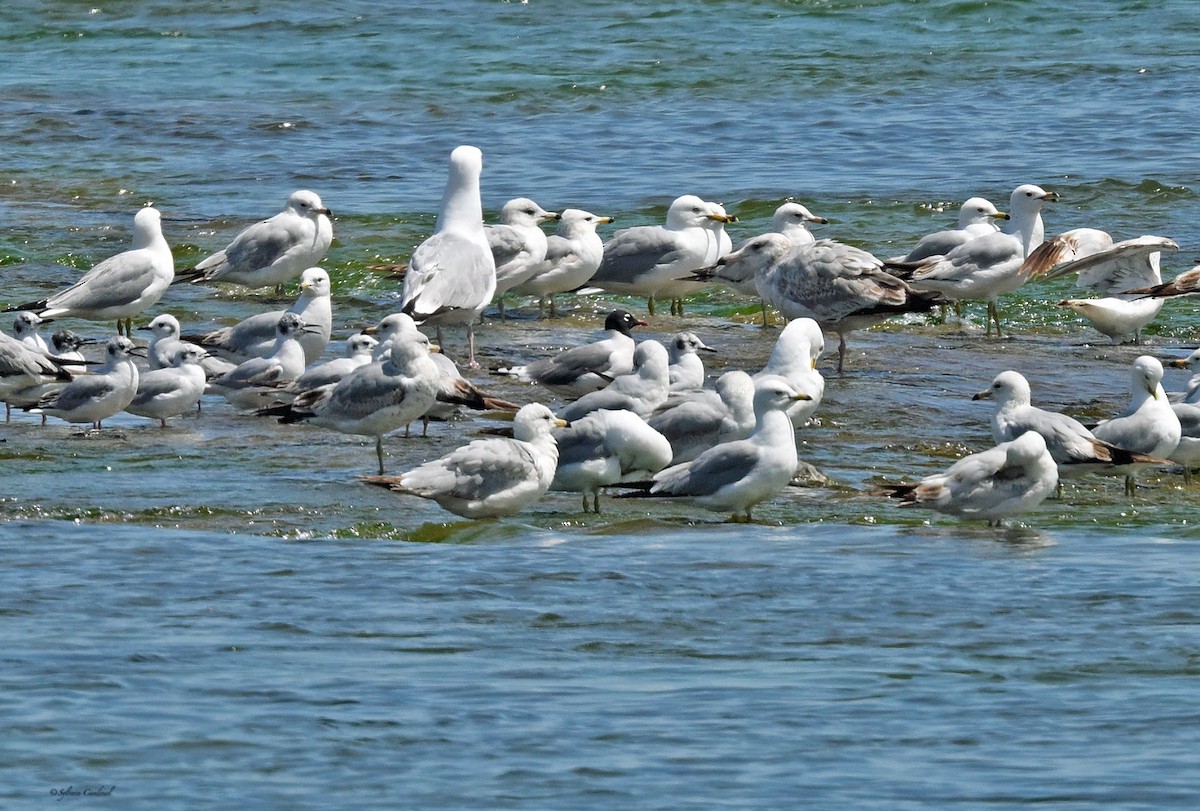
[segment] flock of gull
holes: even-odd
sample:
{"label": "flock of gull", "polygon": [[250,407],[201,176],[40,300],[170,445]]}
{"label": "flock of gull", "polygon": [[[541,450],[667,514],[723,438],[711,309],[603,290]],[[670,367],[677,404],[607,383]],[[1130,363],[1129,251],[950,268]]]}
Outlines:
{"label": "flock of gull", "polygon": [[[246,228],[225,248],[177,275],[156,208],[142,207],[134,218],[132,248],[97,264],[74,284],[42,300],[14,306],[13,337],[0,332],[0,395],[7,407],[99,427],[122,410],[161,422],[198,408],[205,393],[223,396],[238,410],[374,439],[379,473],[360,477],[369,484],[432,500],[460,517],[485,518],[515,514],[552,489],[580,493],[583,511],[600,512],[600,490],[615,489],[621,498],[677,497],[740,520],[792,482],[799,465],[794,434],[819,409],[826,386],[816,364],[825,349],[823,330],[838,334],[838,374],[844,371],[847,334],[895,315],[983,300],[988,304],[987,331],[1001,333],[999,298],[1031,279],[1071,276],[1093,296],[1061,302],[1116,342],[1133,340],[1171,296],[1200,294],[1200,266],[1164,285],[1159,266],[1160,252],[1179,249],[1169,238],[1145,236],[1117,243],[1103,231],[1083,228],[1046,238],[1040,211],[1057,196],[1032,184],[1013,190],[1006,213],[981,197],[962,203],[957,228],[926,235],[906,255],[883,259],[848,244],[813,237],[808,225],[826,221],[795,201],[778,207],[771,231],[734,246],[724,227],[735,220],[722,206],[688,194],[670,204],[664,225],[626,228],[603,242],[596,228],[613,220],[575,208],[553,213],[524,197],[505,204],[498,224],[484,225],[480,191],[482,153],[470,145],[454,149],[435,232],[410,255],[397,311],[347,339],[345,356],[324,361],[333,326],[330,277],[319,265],[332,242],[331,212],[312,191],[295,191],[280,214]],[[949,514],[995,522],[1030,511],[1059,488],[1064,477],[1092,473],[1123,476],[1131,493],[1139,468],[1181,464],[1186,478],[1200,458],[1200,377],[1176,398],[1164,393],[1162,362],[1146,354],[1133,362],[1129,409],[1089,429],[1068,415],[1033,407],[1029,383],[1017,371],[1004,371],[976,398],[993,398],[995,447],[962,458],[941,474],[878,488],[880,494]],[[488,305],[508,294],[538,297],[539,312],[555,313],[555,295],[597,291],[647,298],[650,314],[663,298],[682,316],[685,297],[716,282],[755,299],[787,320],[763,369],[727,371],[708,389],[701,354],[709,349],[694,333],[680,332],[665,343],[632,337],[643,322],[622,308],[607,314],[602,339],[492,373],[533,384],[570,401],[556,414],[544,404],[502,401],[466,378],[441,350],[444,326],[467,327],[466,368],[478,369],[473,326]],[[299,277],[301,290],[294,305],[203,334],[187,334],[173,315],[160,314],[147,323],[148,345],[133,341],[133,320],[158,302],[174,282],[229,283],[252,288],[275,287]],[[383,438],[416,422],[450,418],[461,407],[512,417],[510,425],[398,475],[385,475]],[[81,349],[90,342],[63,328],[44,340],[41,325],[60,317],[117,322],[117,335],[105,342],[103,361],[89,360]],[[1179,364],[1200,371],[1200,351]],[[419,327],[436,328],[436,347]],[[558,221],[557,234],[542,231],[546,221]]]}

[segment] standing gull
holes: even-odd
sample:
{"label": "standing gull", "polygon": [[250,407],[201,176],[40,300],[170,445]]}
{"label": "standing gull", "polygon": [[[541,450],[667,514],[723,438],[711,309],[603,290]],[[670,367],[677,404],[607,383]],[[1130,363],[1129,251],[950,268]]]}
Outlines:
{"label": "standing gull", "polygon": [[1035,508],[1056,490],[1058,479],[1057,465],[1047,449],[1045,440],[1037,431],[1029,430],[1013,440],[1001,443],[991,449],[963,457],[944,472],[926,477],[919,482],[887,485],[879,489],[881,493],[900,500],[902,506],[918,506],[965,518],[984,519],[991,525],[1000,525],[1005,518],[1027,512]]}
{"label": "standing gull", "polygon": [[74,423],[92,423],[95,429],[100,429],[102,421],[124,410],[134,398],[138,389],[139,373],[133,359],[136,349],[132,341],[123,336],[117,336],[106,343],[105,364],[94,374],[81,375],[57,390],[47,394],[33,407],[27,408],[31,413],[46,414]]}
{"label": "standing gull", "polygon": [[633,370],[629,373],[618,377],[609,385],[603,389],[586,394],[564,408],[563,415],[569,422],[578,419],[593,411],[601,409],[626,409],[645,419],[666,401],[670,390],[668,374],[669,358],[665,347],[657,341],[647,340],[637,345],[633,359]]}
{"label": "standing gull", "polygon": [[755,385],[754,404],[755,428],[747,438],[717,445],[690,461],[664,469],[654,476],[648,495],[687,497],[704,508],[720,512],[732,512],[731,520],[752,520],[752,507],[781,492],[792,479],[798,466],[794,429],[785,412],[791,403],[808,396],[795,391],[782,377],[761,378]]}
{"label": "standing gull", "polygon": [[160,211],[145,206],[135,214],[131,249],[102,261],[85,274],[73,285],[44,300],[28,303],[12,309],[37,311],[42,318],[65,316],[94,320],[117,320],[118,335],[131,335],[132,317],[158,302],[174,277],[174,267],[171,251],[162,233]]}
{"label": "standing gull", "polygon": [[996,406],[991,422],[993,436],[996,442],[1012,441],[1027,431],[1034,431],[1042,436],[1049,452],[1059,467],[1060,477],[1082,472],[1101,472],[1133,464],[1161,464],[1163,460],[1132,452],[1099,439],[1081,423],[1067,415],[1032,406],[1030,384],[1020,373],[1010,370],[998,374],[988,388],[975,394],[972,400],[995,399]]}
{"label": "standing gull", "polygon": [[367,483],[435,501],[445,510],[466,518],[492,518],[515,514],[536,501],[547,491],[554,477],[558,461],[558,450],[552,429],[567,425],[543,405],[534,403],[522,407],[514,417],[513,438],[494,437],[472,441],[439,459],[428,462],[400,476],[378,476],[362,477]]}
{"label": "standing gull", "polygon": [[215,392],[220,394],[236,407],[242,409],[253,409],[263,405],[263,397],[276,389],[285,386],[297,378],[305,369],[305,354],[299,339],[305,330],[314,328],[306,327],[302,319],[294,313],[285,313],[276,324],[274,351],[265,357],[257,357],[244,361],[231,371],[212,380],[210,385]]}
{"label": "standing gull", "polygon": [[987,333],[989,337],[994,322],[999,338],[1001,333],[997,302],[1000,295],[1015,290],[1027,280],[1029,274],[1023,269],[1025,258],[1043,242],[1044,228],[1040,211],[1045,202],[1059,199],[1056,193],[1046,191],[1035,185],[1025,184],[1015,189],[1010,196],[1011,221],[1008,232],[995,232],[969,240],[942,256],[936,256],[913,263],[889,263],[889,266],[911,271],[910,282],[914,288],[939,292],[951,300],[987,299]]}
{"label": "standing gull", "polygon": [[548,237],[545,258],[526,281],[512,289],[514,293],[539,296],[539,316],[548,302],[550,317],[557,316],[553,295],[573,290],[588,282],[599,268],[603,254],[603,242],[596,231],[598,225],[614,222],[612,217],[600,216],[578,209],[565,209],[562,213],[557,233]]}
{"label": "standing gull", "polygon": [[158,420],[162,428],[166,428],[168,418],[180,415],[196,407],[206,388],[206,375],[200,363],[204,353],[199,347],[188,345],[179,348],[172,366],[149,371],[140,375],[135,396],[125,408],[129,413]]}
{"label": "standing gull", "polygon": [[589,511],[589,496],[593,511],[599,515],[599,489],[624,481],[635,481],[647,479],[671,463],[672,449],[670,441],[631,411],[602,409],[591,413],[576,421],[557,435],[559,459],[551,490],[582,493],[583,512]]}
{"label": "standing gull", "polygon": [[332,321],[331,283],[328,273],[320,267],[311,267],[303,270],[298,298],[288,309],[256,314],[245,319],[235,325],[214,330],[204,335],[188,335],[184,338],[224,357],[237,362],[264,356],[274,350],[276,325],[285,313],[293,313],[300,317],[306,328],[299,340],[304,352],[305,364],[313,363],[322,355],[331,337]]}
{"label": "standing gull", "polygon": [[507,202],[502,208],[499,224],[485,226],[485,231],[496,267],[496,297],[500,314],[503,319],[504,309],[503,298],[506,292],[528,280],[546,258],[548,238],[540,226],[541,222],[560,219],[558,212],[546,211],[533,200],[526,198],[517,198]]}
{"label": "standing gull", "polygon": [[675,301],[678,297],[700,290],[704,286],[686,278],[690,272],[710,266],[729,249],[728,238],[723,229],[725,224],[734,220],[719,204],[707,202],[694,195],[685,195],[674,200],[668,209],[665,226],[641,226],[618,231],[604,246],[602,262],[590,282],[595,287],[622,295],[646,296],[650,315],[655,315],[654,298],[662,297],[672,298],[672,314],[682,314],[682,304],[677,309]]}
{"label": "standing gull", "polygon": [[483,226],[480,193],[480,177],[482,170],[482,153],[477,147],[463,145],[451,153],[449,173],[434,234],[420,244],[410,259],[402,290],[401,310],[417,322],[436,325],[438,332],[438,343],[442,344],[441,328],[443,324],[467,324],[469,368],[478,368],[475,353],[474,323],[493,298],[496,288],[496,266]]}
{"label": "standing gull", "polygon": [[[809,222],[827,223],[826,218],[814,216],[803,204],[788,202],[777,207],[772,220],[771,233],[783,234],[795,247],[815,243],[815,238],[805,224]],[[740,294],[757,298],[760,302],[763,327],[769,325],[766,303],[758,292],[754,269],[749,263],[735,263],[731,264],[721,264],[713,271],[704,271],[711,274],[712,280],[719,282]]]}
{"label": "standing gull", "polygon": [[384,471],[383,436],[402,427],[425,414],[435,402],[440,372],[429,356],[429,339],[413,327],[391,340],[388,358],[358,367],[336,383],[300,394],[289,404],[263,409],[256,413],[280,417],[282,424],[305,421],[347,434],[374,437],[380,475]]}
{"label": "standing gull", "polygon": [[537,383],[563,396],[578,397],[604,388],[617,377],[632,371],[635,343],[630,331],[637,326],[647,326],[646,322],[637,319],[625,310],[614,310],[607,315],[604,323],[605,337],[599,341],[571,348],[553,357],[541,359],[525,365],[496,369],[495,374],[515,376],[524,382]]}
{"label": "standing gull", "polygon": [[323,259],[332,241],[331,213],[314,191],[298,190],[290,195],[282,212],[246,228],[224,249],[199,262],[195,267],[180,273],[180,281],[236,283],[251,288],[276,287],[297,276]]}
{"label": "standing gull", "polygon": [[958,228],[934,232],[923,237],[916,244],[906,255],[888,261],[903,262],[916,262],[935,256],[942,256],[959,246],[977,237],[997,232],[1001,229],[996,220],[1010,220],[1010,215],[998,210],[992,202],[980,197],[972,197],[963,202],[959,209]]}
{"label": "standing gull", "polygon": [[[1161,385],[1163,370],[1162,363],[1152,356],[1143,355],[1135,359],[1131,369],[1131,394],[1130,405],[1120,416],[1101,422],[1091,430],[1097,438],[1123,449],[1159,458],[1167,458],[1175,451],[1181,436],[1180,422]],[[1133,495],[1137,489],[1132,471],[1125,478],[1126,495]]]}
{"label": "standing gull", "polygon": [[846,351],[845,333],[879,322],[890,315],[928,310],[941,300],[935,294],[915,293],[906,283],[883,270],[881,261],[866,251],[831,240],[819,240],[809,245],[795,246],[784,235],[769,233],[748,240],[736,251],[722,258],[713,273],[732,268],[734,274],[753,276],[762,298],[789,319],[809,317],[823,328],[833,329],[839,336],[839,373],[843,370]]}

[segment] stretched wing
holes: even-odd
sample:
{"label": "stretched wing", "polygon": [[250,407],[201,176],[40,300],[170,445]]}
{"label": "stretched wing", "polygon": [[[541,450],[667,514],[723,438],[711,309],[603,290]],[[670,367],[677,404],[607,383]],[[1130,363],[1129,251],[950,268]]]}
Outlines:
{"label": "stretched wing", "polygon": [[1055,279],[1073,273],[1077,274],[1077,286],[1102,295],[1118,293],[1133,289],[1154,286],[1162,283],[1159,267],[1160,251],[1178,251],[1179,245],[1169,238],[1154,236],[1143,236],[1117,243],[1106,249],[1058,265],[1044,275],[1045,280]]}

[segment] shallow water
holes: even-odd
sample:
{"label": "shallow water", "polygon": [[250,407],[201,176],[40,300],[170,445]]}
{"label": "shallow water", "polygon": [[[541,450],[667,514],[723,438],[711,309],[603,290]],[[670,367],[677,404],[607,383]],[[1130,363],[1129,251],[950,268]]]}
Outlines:
{"label": "shallow water", "polygon": [[[648,807],[1015,808],[1189,808],[1200,787],[1190,763],[1197,736],[1198,625],[1192,497],[1175,471],[1150,472],[1132,500],[1115,480],[1079,479],[1016,526],[997,531],[900,508],[871,494],[873,485],[932,472],[989,443],[990,404],[970,400],[999,370],[1017,368],[1033,382],[1035,402],[1093,420],[1125,407],[1129,362],[1143,351],[1176,358],[1195,345],[1195,304],[1170,301],[1140,347],[1115,347],[1052,304],[1073,289],[1065,281],[1030,285],[1001,302],[1012,337],[996,342],[918,318],[851,335],[847,375],[832,375],[817,422],[799,433],[801,457],[826,475],[760,506],[748,527],[679,504],[605,499],[601,516],[581,515],[574,494],[551,494],[514,520],[473,523],[356,481],[375,466],[371,444],[315,428],[242,417],[216,398],[165,430],[123,414],[96,436],[20,414],[0,432],[0,632],[4,650],[0,806],[39,807],[64,788],[111,787],[120,807]],[[618,227],[659,221],[673,196],[697,192],[739,214],[734,241],[764,230],[777,203],[792,195],[832,222],[817,231],[888,256],[952,221],[960,199],[979,193],[1004,206],[1014,185],[1035,181],[1064,195],[1045,215],[1048,233],[1084,225],[1174,237],[1183,250],[1163,260],[1168,277],[1197,260],[1194,81],[1200,12],[1193,3],[1068,3],[741,2],[561,5],[478,2],[402,10],[364,0],[323,6],[147,2],[95,8],[72,3],[9,3],[0,30],[7,65],[0,102],[0,264],[6,305],[45,295],[126,244],[133,211],[153,200],[181,268],[210,253],[301,186],[316,189],[338,216],[329,258],[339,338],[395,309],[398,283],[377,266],[403,261],[433,226],[450,148],[469,141],[485,151],[484,198],[489,217],[512,195],[618,216]],[[690,301],[686,318],[654,317],[645,338],[687,327],[718,349],[709,372],[761,366],[778,331],[757,327],[755,305],[718,291]],[[606,309],[638,300],[569,301],[566,317],[539,322],[529,301],[478,329],[485,365],[536,357],[590,338]],[[199,331],[266,308],[262,293],[178,286],[159,305]],[[487,419],[471,418],[385,443],[393,473],[454,447]],[[500,396],[525,402],[545,392],[480,375]],[[63,322],[91,335],[111,325]]]}

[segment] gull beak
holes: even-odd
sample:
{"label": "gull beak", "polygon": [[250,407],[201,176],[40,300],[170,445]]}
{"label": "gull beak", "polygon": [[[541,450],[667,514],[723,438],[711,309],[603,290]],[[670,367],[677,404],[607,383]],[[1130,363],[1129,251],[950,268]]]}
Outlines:
{"label": "gull beak", "polygon": [[442,353],[442,349],[440,345],[430,343],[428,351],[431,353]]}
{"label": "gull beak", "polygon": [[556,418],[553,425],[557,428],[564,428],[569,427],[569,423],[565,420],[560,418]]}
{"label": "gull beak", "polygon": [[733,223],[738,221],[736,216],[731,214],[707,214],[707,218],[717,222],[725,223],[726,224]]}
{"label": "gull beak", "polygon": [[972,401],[977,400],[991,398],[992,396],[992,391],[990,388],[984,390],[977,393],[972,396]]}
{"label": "gull beak", "polygon": [[148,352],[147,348],[139,346],[135,346],[134,348],[130,349],[128,354],[139,357],[144,358],[148,357]]}
{"label": "gull beak", "polygon": [[316,212],[331,217],[333,216],[333,212],[328,208],[316,209]]}
{"label": "gull beak", "polygon": [[1188,368],[1188,363],[1187,359],[1175,359],[1170,361],[1169,361],[1167,365],[1174,368]]}
{"label": "gull beak", "polygon": [[609,216],[603,216],[597,218],[597,222],[601,224],[607,224],[615,222],[615,217]]}
{"label": "gull beak", "polygon": [[301,282],[300,287],[301,290],[307,290],[312,288],[312,284],[307,281],[303,281],[305,282]]}
{"label": "gull beak", "polygon": [[378,331],[378,326],[370,326],[364,327],[359,331],[363,334],[368,335],[375,335]]}
{"label": "gull beak", "polygon": [[815,223],[824,224],[828,224],[829,220],[823,217],[814,215],[808,220]]}
{"label": "gull beak", "polygon": [[697,351],[703,351],[716,354],[718,350],[703,344],[697,346]]}
{"label": "gull beak", "polygon": [[557,212],[545,212],[541,218],[544,221],[557,221],[561,220],[561,213]]}
{"label": "gull beak", "polygon": [[1008,213],[998,211],[998,212],[990,216],[994,219],[1010,220],[1011,218]]}
{"label": "gull beak", "polygon": [[1050,191],[1045,193],[1044,201],[1049,202],[1056,201],[1060,200],[1060,196],[1056,192]]}
{"label": "gull beak", "polygon": [[790,399],[794,401],[811,401],[813,398],[809,395],[805,393],[801,392],[797,392],[792,395]]}

